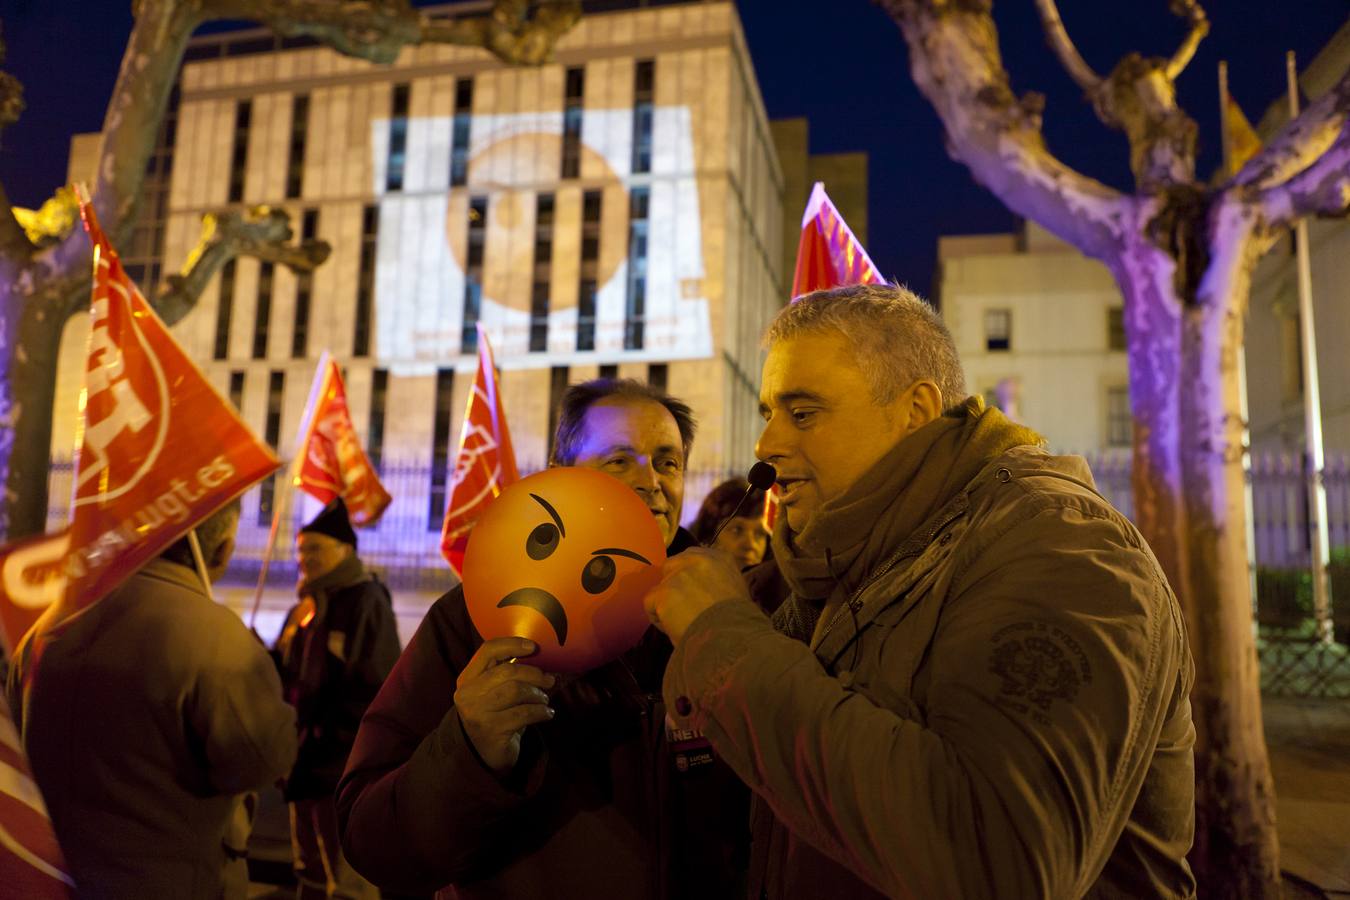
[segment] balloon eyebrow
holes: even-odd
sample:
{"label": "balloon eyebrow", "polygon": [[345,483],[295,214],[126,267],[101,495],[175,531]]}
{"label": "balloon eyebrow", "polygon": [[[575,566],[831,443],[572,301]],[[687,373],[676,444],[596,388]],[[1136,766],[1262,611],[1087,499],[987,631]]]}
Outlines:
{"label": "balloon eyebrow", "polygon": [[548,503],[545,499],[531,492],[529,496],[539,503],[549,514],[553,519],[559,529],[561,536],[565,538],[566,535],[565,528],[561,519],[553,506]]}
{"label": "balloon eyebrow", "polygon": [[630,558],[641,562],[648,565],[652,565],[650,561],[635,552],[620,548],[602,548],[592,552],[592,556],[605,555],[615,555]]}

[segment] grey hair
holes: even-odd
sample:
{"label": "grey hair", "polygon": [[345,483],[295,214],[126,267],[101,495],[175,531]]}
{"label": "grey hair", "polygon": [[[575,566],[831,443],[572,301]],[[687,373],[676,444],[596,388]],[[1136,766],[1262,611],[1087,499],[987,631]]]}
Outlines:
{"label": "grey hair", "polygon": [[[205,560],[209,561],[215,553],[218,547],[235,534],[241,507],[241,497],[235,497],[206,519],[195,526],[201,551]],[[185,535],[160,553],[162,558],[175,562],[190,568],[195,568],[195,561],[191,548],[189,538]]]}
{"label": "grey hair", "polygon": [[855,362],[871,387],[872,400],[879,405],[889,403],[908,387],[921,380],[932,380],[941,391],[944,410],[959,407],[965,399],[965,378],[950,331],[928,303],[904,287],[887,284],[868,284],[816,291],[799,298],[779,312],[766,331],[763,343],[766,348],[804,333],[832,330],[843,336],[854,355]]}

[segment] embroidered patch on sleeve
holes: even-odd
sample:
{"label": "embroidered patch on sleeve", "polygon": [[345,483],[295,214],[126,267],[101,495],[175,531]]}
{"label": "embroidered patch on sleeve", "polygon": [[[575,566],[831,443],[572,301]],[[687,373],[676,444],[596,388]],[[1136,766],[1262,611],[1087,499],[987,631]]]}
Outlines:
{"label": "embroidered patch on sleeve", "polygon": [[1041,622],[1024,622],[1004,627],[994,635],[988,670],[1000,679],[999,694],[1005,705],[1043,724],[1050,724],[1045,714],[1056,700],[1072,703],[1083,685],[1090,684],[1092,680],[1090,664],[1077,641],[1061,628]]}

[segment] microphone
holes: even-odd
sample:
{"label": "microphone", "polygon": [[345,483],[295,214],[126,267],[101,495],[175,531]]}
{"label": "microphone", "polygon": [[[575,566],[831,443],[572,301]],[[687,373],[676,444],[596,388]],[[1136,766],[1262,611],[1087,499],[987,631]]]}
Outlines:
{"label": "microphone", "polygon": [[752,492],[756,489],[766,491],[775,483],[777,476],[776,469],[771,464],[761,461],[751,467],[747,475],[749,485],[730,515],[725,518],[704,546],[709,547],[713,546],[723,530],[739,513]]}

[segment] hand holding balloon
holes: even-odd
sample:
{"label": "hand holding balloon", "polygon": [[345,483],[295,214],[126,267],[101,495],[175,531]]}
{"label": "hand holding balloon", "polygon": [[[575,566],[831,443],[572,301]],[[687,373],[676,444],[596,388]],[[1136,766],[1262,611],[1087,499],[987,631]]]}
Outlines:
{"label": "hand holding balloon", "polygon": [[527,656],[536,650],[532,642],[518,638],[497,638],[484,642],[466,665],[457,680],[454,702],[467,736],[484,765],[501,775],[509,774],[519,757],[524,729],[529,725],[551,719],[554,712],[548,705],[548,695],[544,692],[553,686],[555,678],[534,666],[513,662],[513,658]]}

